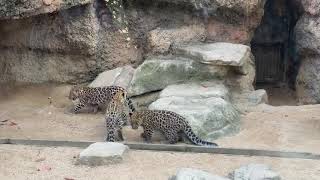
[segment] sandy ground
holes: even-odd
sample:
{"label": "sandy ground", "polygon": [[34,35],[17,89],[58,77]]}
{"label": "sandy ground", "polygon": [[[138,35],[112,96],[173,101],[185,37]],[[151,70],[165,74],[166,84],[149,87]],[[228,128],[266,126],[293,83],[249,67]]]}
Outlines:
{"label": "sandy ground", "polygon": [[320,176],[320,165],[319,161],[313,160],[290,159],[278,158],[234,156],[230,156],[207,154],[184,153],[141,151],[130,151],[123,163],[114,165],[95,167],[94,168],[80,165],[75,165],[75,158],[82,149],[74,148],[56,148],[13,145],[0,145],[0,179],[11,180],[38,180],[53,179],[70,180],[105,179],[111,180],[115,179],[136,180],[165,180],[169,177],[175,174],[178,169],[184,167],[202,169],[221,176],[226,176],[235,169],[241,166],[250,163],[264,163],[270,165],[273,170],[277,171],[284,180],[318,180]]}
{"label": "sandy ground", "polygon": [[[41,85],[26,88],[23,86],[12,91],[12,89],[2,92],[2,96],[0,100],[0,138],[46,139],[57,140],[78,140],[103,141],[106,133],[104,119],[102,113],[94,114],[77,114],[77,115],[65,113],[67,108],[71,105],[66,97],[69,91],[68,86],[57,86],[53,87]],[[282,106],[276,107],[265,105],[260,105],[248,113],[242,116],[242,122],[241,131],[234,136],[227,137],[217,140],[220,147],[248,148],[273,150],[296,151],[320,153],[320,105],[302,106]],[[128,141],[141,141],[140,132],[134,131],[129,127],[123,132]],[[48,97],[51,97],[51,105]]]}

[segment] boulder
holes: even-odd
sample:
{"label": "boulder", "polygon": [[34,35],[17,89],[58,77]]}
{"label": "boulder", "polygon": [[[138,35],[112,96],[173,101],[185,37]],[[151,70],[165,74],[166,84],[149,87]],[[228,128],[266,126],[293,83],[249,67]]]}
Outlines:
{"label": "boulder", "polygon": [[251,104],[256,105],[264,103],[267,104],[268,102],[268,96],[266,91],[267,90],[261,89],[253,91],[248,95],[248,100]]}
{"label": "boulder", "polygon": [[79,158],[79,163],[84,165],[95,166],[106,165],[118,163],[122,162],[129,149],[128,146],[124,145],[120,143],[112,142],[98,142],[92,144],[81,152]]}
{"label": "boulder", "polygon": [[314,17],[304,14],[298,21],[295,27],[296,43],[298,55],[299,54],[303,56],[309,56],[315,54],[320,54],[320,18],[316,17]]}
{"label": "boulder", "polygon": [[248,164],[237,169],[232,173],[230,175],[231,179],[236,180],[280,180],[281,178],[277,172],[272,171],[270,167],[266,165],[262,164]]}
{"label": "boulder", "polygon": [[320,78],[319,74],[320,66],[320,18],[311,16],[305,13],[299,20],[295,28],[296,39],[297,47],[297,51],[300,59],[300,66],[296,80],[297,97],[300,104],[311,104],[320,103],[320,89],[319,82]]}
{"label": "boulder", "polygon": [[189,59],[173,57],[160,57],[147,60],[136,69],[133,76],[129,90],[129,94],[134,95],[138,95],[150,92],[164,89],[166,86],[179,83],[188,82],[196,82],[206,80],[220,79],[226,75],[228,71],[228,67],[223,67],[209,66]]}
{"label": "boulder", "polygon": [[[183,116],[190,124],[194,132],[201,138],[208,141],[213,141],[219,137],[238,132],[239,128],[240,121],[240,117],[238,112],[233,105],[221,97],[223,96],[226,97],[226,93],[221,93],[227,91],[220,85],[218,85],[216,90],[214,90],[215,85],[209,88],[214,92],[218,93],[208,93],[204,96],[200,96],[201,92],[200,85],[188,84],[190,85],[183,84],[181,85],[170,86],[163,90],[163,93],[160,94],[160,98],[149,106],[149,109],[166,110],[172,111]],[[179,92],[175,90],[182,89],[182,88],[189,89],[196,89],[192,92],[185,93],[182,91]],[[172,90],[170,93],[167,89]],[[172,94],[169,96],[167,95]]]}
{"label": "boulder", "polygon": [[179,55],[193,59],[198,60],[202,63],[207,64],[213,65],[218,66],[216,65],[225,66],[235,66],[239,67],[243,66],[244,63],[250,60],[251,50],[249,46],[244,45],[240,44],[224,43],[208,43],[204,44],[200,43],[202,44],[195,44],[179,46],[175,48],[175,53]]}
{"label": "boulder", "polygon": [[89,84],[89,87],[99,87],[115,85],[116,86],[120,86],[127,89],[130,84],[134,72],[134,68],[130,67],[132,66],[127,65],[127,66],[117,68],[112,70],[106,71],[103,72],[98,75],[94,81]]}
{"label": "boulder", "polygon": [[176,44],[180,44],[184,43],[195,42],[204,41],[205,37],[205,26],[202,24],[195,24],[197,25],[184,26],[176,28],[169,29],[159,28],[153,30],[149,32],[148,37],[148,46],[153,52],[158,53],[163,53],[168,52],[171,45]]}
{"label": "boulder", "polygon": [[216,175],[210,173],[205,171],[196,169],[188,168],[182,168],[178,170],[176,176],[172,178],[169,178],[169,180],[228,180],[230,179],[226,178]]}
{"label": "boulder", "polygon": [[301,64],[300,67],[296,82],[296,93],[298,100],[300,104],[316,104],[320,103],[320,83],[319,85],[320,79],[320,73],[319,75],[320,69],[320,56],[316,57],[309,57],[308,59],[304,59]]}

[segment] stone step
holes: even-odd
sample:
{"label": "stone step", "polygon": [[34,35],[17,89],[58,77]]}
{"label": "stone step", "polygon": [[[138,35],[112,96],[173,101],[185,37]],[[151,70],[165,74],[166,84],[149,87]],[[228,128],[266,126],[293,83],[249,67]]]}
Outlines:
{"label": "stone step", "polygon": [[251,50],[249,46],[238,44],[221,42],[217,43],[200,43],[184,45],[180,45],[173,48],[173,53],[180,56],[193,59],[202,63],[217,66],[231,66],[242,67],[246,62],[250,61],[251,55]]}

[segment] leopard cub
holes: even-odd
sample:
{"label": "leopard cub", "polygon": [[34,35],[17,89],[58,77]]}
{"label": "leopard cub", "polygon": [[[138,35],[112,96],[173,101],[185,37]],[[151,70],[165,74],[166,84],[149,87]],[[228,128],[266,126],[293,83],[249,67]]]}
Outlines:
{"label": "leopard cub", "polygon": [[[108,103],[112,100],[116,93],[120,92],[126,94],[127,94],[126,90],[123,88],[119,86],[113,86],[97,87],[75,86],[70,90],[69,97],[69,99],[73,101],[75,104],[73,111],[75,113],[79,113],[82,108],[87,107],[93,108],[93,112],[97,112],[98,108],[99,107],[105,109]],[[132,101],[128,98],[127,97],[126,102],[128,105],[130,109],[131,107],[133,112],[134,110],[134,106],[133,108]]]}
{"label": "leopard cub", "polygon": [[119,91],[114,94],[114,95],[112,99],[106,107],[105,118],[107,130],[107,136],[106,141],[114,142],[116,140],[115,137],[116,130],[117,131],[120,142],[124,140],[122,134],[122,127],[127,124],[128,118],[128,113],[133,113],[128,111],[129,110],[128,105],[126,101],[127,97],[126,98],[126,93]]}
{"label": "leopard cub", "polygon": [[142,111],[137,111],[130,113],[130,122],[133,129],[137,129],[140,126],[142,126],[144,131],[141,135],[147,142],[151,142],[151,138],[154,131],[157,130],[163,133],[166,138],[169,142],[171,144],[177,143],[181,139],[184,134],[192,143],[196,145],[216,147],[219,146],[215,143],[202,140],[192,131],[191,127],[185,118],[178,114],[171,111],[163,110],[140,110]]}

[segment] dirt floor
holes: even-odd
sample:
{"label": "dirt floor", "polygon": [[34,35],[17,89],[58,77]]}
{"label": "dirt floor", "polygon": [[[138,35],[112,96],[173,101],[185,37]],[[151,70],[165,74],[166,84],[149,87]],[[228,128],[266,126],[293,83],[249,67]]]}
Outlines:
{"label": "dirt floor", "polygon": [[[76,140],[103,141],[105,137],[105,123],[102,113],[94,114],[88,114],[86,113],[74,115],[66,112],[71,103],[66,99],[70,88],[66,86],[53,87],[42,85],[25,88],[24,86],[17,88],[13,91],[9,89],[1,99],[0,104],[0,138],[46,139],[55,140]],[[316,153],[320,152],[320,105],[300,106],[280,106],[276,107],[265,105],[261,105],[254,108],[248,113],[242,116],[242,123],[241,130],[237,135],[223,138],[216,140],[220,147],[248,148],[274,150],[294,151],[311,152]],[[129,127],[123,132],[128,141],[141,141],[140,132],[134,131]]]}
{"label": "dirt floor", "polygon": [[226,176],[235,169],[243,165],[251,163],[262,163],[270,165],[273,170],[277,171],[284,180],[318,180],[320,176],[320,161],[312,160],[258,157],[230,156],[207,154],[184,153],[141,151],[130,151],[123,163],[115,165],[103,166],[93,168],[85,166],[75,165],[75,158],[82,149],[74,148],[56,148],[13,145],[0,145],[0,179],[11,180],[18,180],[22,179],[35,180],[42,179],[81,180],[94,179],[123,180],[165,180],[174,175],[177,170],[182,167],[195,168],[208,171],[221,176]]}
{"label": "dirt floor", "polygon": [[[73,148],[49,148],[15,145],[0,145],[0,179],[62,179],[66,178],[77,179],[121,179],[165,179],[174,174],[179,167],[189,167],[202,169],[224,176],[241,165],[252,163],[265,163],[271,165],[283,178],[288,180],[319,179],[320,175],[320,161],[311,160],[257,157],[231,156],[205,154],[140,151],[131,151],[123,164],[92,168],[73,165],[73,157],[78,155],[81,149]],[[71,105],[67,98],[70,86],[51,86],[39,85],[25,88],[25,86],[2,89],[0,93],[0,138],[44,139],[57,140],[103,141],[105,136],[105,124],[102,113],[94,114],[71,114],[66,111]],[[300,106],[277,106],[261,105],[251,109],[249,113],[242,116],[241,132],[233,136],[222,138],[216,141],[221,147],[246,148],[276,150],[320,153],[320,105]],[[141,141],[140,132],[127,128],[124,133],[127,141]]]}

